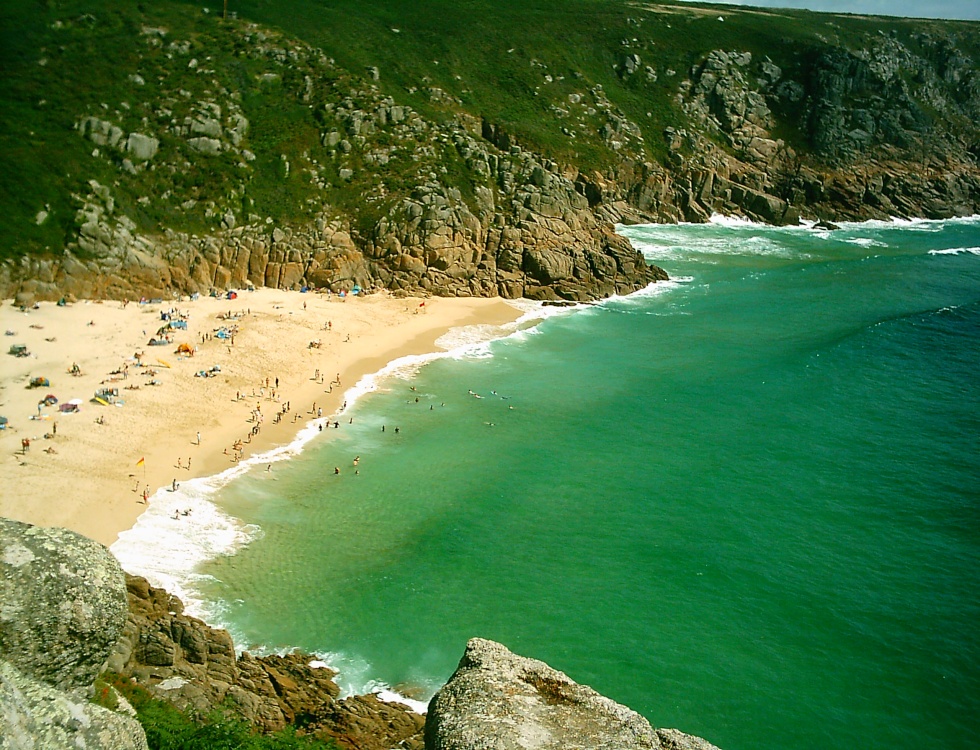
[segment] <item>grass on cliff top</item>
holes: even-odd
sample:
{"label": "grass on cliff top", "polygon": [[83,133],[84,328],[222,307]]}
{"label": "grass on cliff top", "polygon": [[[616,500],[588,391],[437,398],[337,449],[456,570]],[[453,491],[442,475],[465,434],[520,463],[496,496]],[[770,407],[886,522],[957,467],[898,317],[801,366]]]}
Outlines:
{"label": "grass on cliff top", "polygon": [[[435,85],[460,98],[466,110],[501,125],[527,146],[554,157],[569,156],[580,150],[579,161],[608,161],[610,154],[596,141],[570,143],[550,105],[567,102],[567,95],[600,84],[611,101],[642,127],[652,157],[662,155],[662,129],[683,119],[672,102],[681,79],[713,49],[751,52],[756,60],[767,58],[786,69],[794,67],[807,47],[834,44],[854,48],[866,46],[868,36],[895,33],[903,38],[951,23],[891,18],[835,15],[788,9],[756,9],[687,3],[631,2],[624,0],[400,0],[229,0],[229,8],[241,17],[274,26],[325,50],[338,64],[358,75],[371,65],[380,68],[380,86],[432,118],[441,115],[423,89]],[[642,72],[625,78],[619,72],[626,54],[639,54],[642,67],[650,66],[658,73],[654,82]]]}
{"label": "grass on cliff top", "polygon": [[129,679],[113,673],[104,673],[97,682],[94,703],[113,710],[117,708],[117,701],[111,687],[120,692],[137,711],[138,718],[146,734],[150,750],[338,750],[336,743],[298,735],[292,727],[266,735],[256,733],[244,722],[217,713],[205,718],[195,718],[179,710],[170,704],[152,697],[150,693]]}
{"label": "grass on cliff top", "polygon": [[[315,108],[296,99],[294,86],[258,81],[267,66],[253,56],[257,42],[243,42],[242,25],[255,22],[322,49],[340,68],[336,75],[367,78],[366,67],[379,67],[381,91],[432,120],[444,121],[462,112],[489,120],[526,147],[562,164],[606,172],[623,159],[598,134],[606,113],[587,110],[595,87],[643,131],[642,159],[665,161],[664,128],[687,124],[675,100],[681,83],[712,49],[751,52],[755,61],[768,58],[799,81],[815,50],[837,45],[857,50],[886,33],[914,47],[934,29],[958,31],[958,46],[966,55],[978,56],[978,24],[861,17],[690,4],[637,3],[626,0],[292,0],[227,0],[236,23],[221,21],[222,0],[158,0],[153,3],[119,3],[112,0],[41,0],[0,6],[0,206],[0,260],[60,251],[77,231],[75,213],[91,179],[111,187],[118,206],[144,230],[212,231],[225,207],[282,223],[301,223],[326,204],[340,210],[365,234],[387,206],[370,198],[382,181],[390,196],[409,191],[418,171],[412,163],[391,162],[383,171],[355,161],[353,182],[338,180],[336,164],[320,145]],[[183,138],[164,134],[153,168],[131,177],[120,170],[122,155],[94,157],[95,145],[73,131],[80,118],[95,114],[130,132],[159,132],[189,115],[195,102],[236,96],[252,125],[245,144],[257,157],[245,170],[228,154],[206,157],[189,152]],[[319,161],[332,188],[317,191],[299,167],[309,157]],[[786,117],[775,131],[793,145],[803,145],[797,123]],[[313,94],[317,106],[336,94],[324,79]],[[623,60],[634,53],[640,57],[640,72],[623,76]],[[453,159],[444,159],[445,179],[466,174]],[[191,56],[214,72],[204,76],[187,69]],[[152,48],[147,27],[166,29],[160,45]],[[188,42],[188,54],[171,52],[170,43]],[[465,197],[473,188],[464,181],[459,186]],[[289,73],[301,79],[308,72],[297,68]],[[436,87],[452,98],[433,97]],[[170,169],[160,168],[169,153]],[[575,94],[584,104],[571,106]]]}

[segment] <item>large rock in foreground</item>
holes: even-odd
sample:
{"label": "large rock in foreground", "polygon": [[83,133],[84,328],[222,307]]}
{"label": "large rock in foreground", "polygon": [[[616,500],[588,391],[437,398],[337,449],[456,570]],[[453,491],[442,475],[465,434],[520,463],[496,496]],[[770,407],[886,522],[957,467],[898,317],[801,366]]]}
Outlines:
{"label": "large rock in foreground", "polygon": [[637,713],[572,680],[543,662],[515,655],[499,643],[482,639],[471,639],[456,671],[447,684],[438,691],[430,703],[425,729],[425,750],[616,750],[645,749],[660,750],[718,750],[702,739],[673,730],[653,729],[647,720]]}
{"label": "large rock in foreground", "polygon": [[84,698],[76,697],[23,674],[6,661],[0,660],[0,750],[125,750],[146,750],[147,744],[143,729],[135,718],[124,716],[90,702]]}
{"label": "large rock in foreground", "polygon": [[106,548],[92,540],[65,529],[46,529],[0,518],[0,602],[0,653],[20,670],[57,688],[68,690],[91,685],[101,670],[126,621],[127,603],[123,570]]}
{"label": "large rock in foreground", "polygon": [[76,750],[146,750],[145,732],[135,719],[89,703],[94,681],[126,622],[127,602],[123,573],[116,559],[101,544],[64,529],[46,529],[0,518],[0,750]]}

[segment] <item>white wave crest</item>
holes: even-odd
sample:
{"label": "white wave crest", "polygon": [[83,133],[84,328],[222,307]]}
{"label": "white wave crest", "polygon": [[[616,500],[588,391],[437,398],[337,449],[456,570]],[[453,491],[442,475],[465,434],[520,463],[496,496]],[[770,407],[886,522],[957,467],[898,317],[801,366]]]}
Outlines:
{"label": "white wave crest", "polygon": [[172,487],[160,489],[150,498],[148,507],[132,528],[122,533],[110,549],[125,570],[133,574],[142,575],[154,585],[164,588],[181,599],[189,613],[201,617],[205,612],[203,603],[193,584],[203,578],[195,571],[202,562],[231,553],[258,537],[261,532],[258,527],[246,525],[220,510],[210,499],[219,487],[230,481],[232,473],[241,473],[237,468],[214,477],[189,480]]}
{"label": "white wave crest", "polygon": [[745,217],[739,216],[728,216],[716,213],[712,213],[709,219],[709,223],[719,226],[730,227],[749,227],[764,228],[770,226],[763,223],[753,221]]}
{"label": "white wave crest", "polygon": [[954,248],[935,250],[930,250],[929,255],[957,255],[966,253],[967,254],[980,255],[980,247],[966,247],[964,248]]}
{"label": "white wave crest", "polygon": [[869,238],[853,238],[844,240],[847,244],[852,244],[867,248],[870,247],[876,247],[887,248],[888,244],[881,241]]}

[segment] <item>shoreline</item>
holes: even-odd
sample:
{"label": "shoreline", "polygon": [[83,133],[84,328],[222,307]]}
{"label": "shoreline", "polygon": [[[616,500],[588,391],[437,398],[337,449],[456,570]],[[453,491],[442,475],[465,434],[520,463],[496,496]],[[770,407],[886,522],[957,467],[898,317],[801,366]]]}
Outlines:
{"label": "shoreline", "polygon": [[[0,433],[0,453],[8,480],[0,497],[0,515],[40,526],[64,526],[110,546],[149,508],[143,498],[185,482],[219,476],[238,462],[292,444],[309,424],[340,412],[347,389],[398,359],[439,352],[435,341],[452,329],[475,325],[500,326],[517,322],[523,311],[499,298],[396,298],[384,293],[355,298],[260,288],[232,299],[213,298],[144,304],[88,301],[62,307],[46,302],[23,313],[8,300],[0,304],[0,328],[15,332],[4,343],[27,345],[30,357],[10,356],[0,378],[0,412],[10,423]],[[187,328],[173,328],[171,344],[148,347],[147,340],[166,324],[160,314],[174,308],[186,317]],[[94,402],[93,395],[99,388],[116,388],[121,407]],[[77,414],[58,411],[68,400],[81,400]],[[218,339],[215,330],[237,325],[233,338]],[[181,342],[197,349],[193,356],[178,356],[175,352]],[[27,389],[32,377],[46,377],[51,385]],[[49,407],[36,403],[50,393],[60,400]],[[195,376],[216,366],[221,369],[212,377]],[[67,373],[73,362],[79,364],[80,376]]]}

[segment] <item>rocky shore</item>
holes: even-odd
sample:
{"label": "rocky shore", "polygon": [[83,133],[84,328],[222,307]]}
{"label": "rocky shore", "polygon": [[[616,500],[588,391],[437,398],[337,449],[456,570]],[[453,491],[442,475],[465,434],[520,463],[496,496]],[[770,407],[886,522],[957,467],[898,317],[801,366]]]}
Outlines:
{"label": "rocky shore", "polygon": [[[70,126],[36,115],[78,166],[70,183],[44,173],[58,199],[21,218],[0,268],[0,295],[26,305],[35,299],[164,297],[248,287],[360,289],[385,288],[402,293],[582,301],[631,292],[666,276],[613,231],[616,223],[706,221],[716,212],[768,223],[963,216],[980,212],[980,170],[977,147],[980,98],[975,25],[939,23],[872,32],[859,22],[831,16],[819,24],[843,30],[835,40],[770,13],[794,40],[773,33],[768,55],[738,47],[719,32],[706,36],[730,43],[681,54],[658,12],[628,8],[611,82],[609,68],[561,70],[542,56],[530,58],[531,110],[548,112],[543,122],[507,122],[467,103],[474,83],[459,75],[435,84],[439,61],[425,61],[413,85],[389,86],[384,69],[348,70],[312,44],[255,23],[215,20],[167,9],[173,28],[145,22],[115,41],[130,51],[129,65],[103,71],[109,90],[100,104],[76,102],[46,57],[42,59],[45,97],[79,107]],[[100,42],[98,21],[55,20],[45,33],[60,42],[69,28],[89,47],[61,46],[62,54],[86,57]],[[659,12],[686,24],[708,23],[698,9],[669,8]],[[723,27],[756,23],[755,15],[731,10]],[[288,125],[296,133],[286,145],[277,134]]]}
{"label": "rocky shore", "polygon": [[125,574],[106,547],[65,529],[44,529],[0,518],[0,727],[1,748],[144,750],[148,742],[131,706],[118,694],[114,712],[91,702],[96,677],[104,671],[132,680],[157,697],[195,715],[205,716],[216,710],[229,712],[263,733],[288,726],[353,750],[385,750],[396,747],[417,750],[533,750],[586,749],[717,750],[711,743],[675,730],[653,729],[645,718],[581,685],[543,663],[515,655],[499,644],[481,639],[471,640],[456,672],[432,700],[427,717],[372,694],[340,698],[332,669],[311,665],[312,656],[296,653],[258,657],[236,651],[230,635],[184,613],[180,600],[142,578]]}

